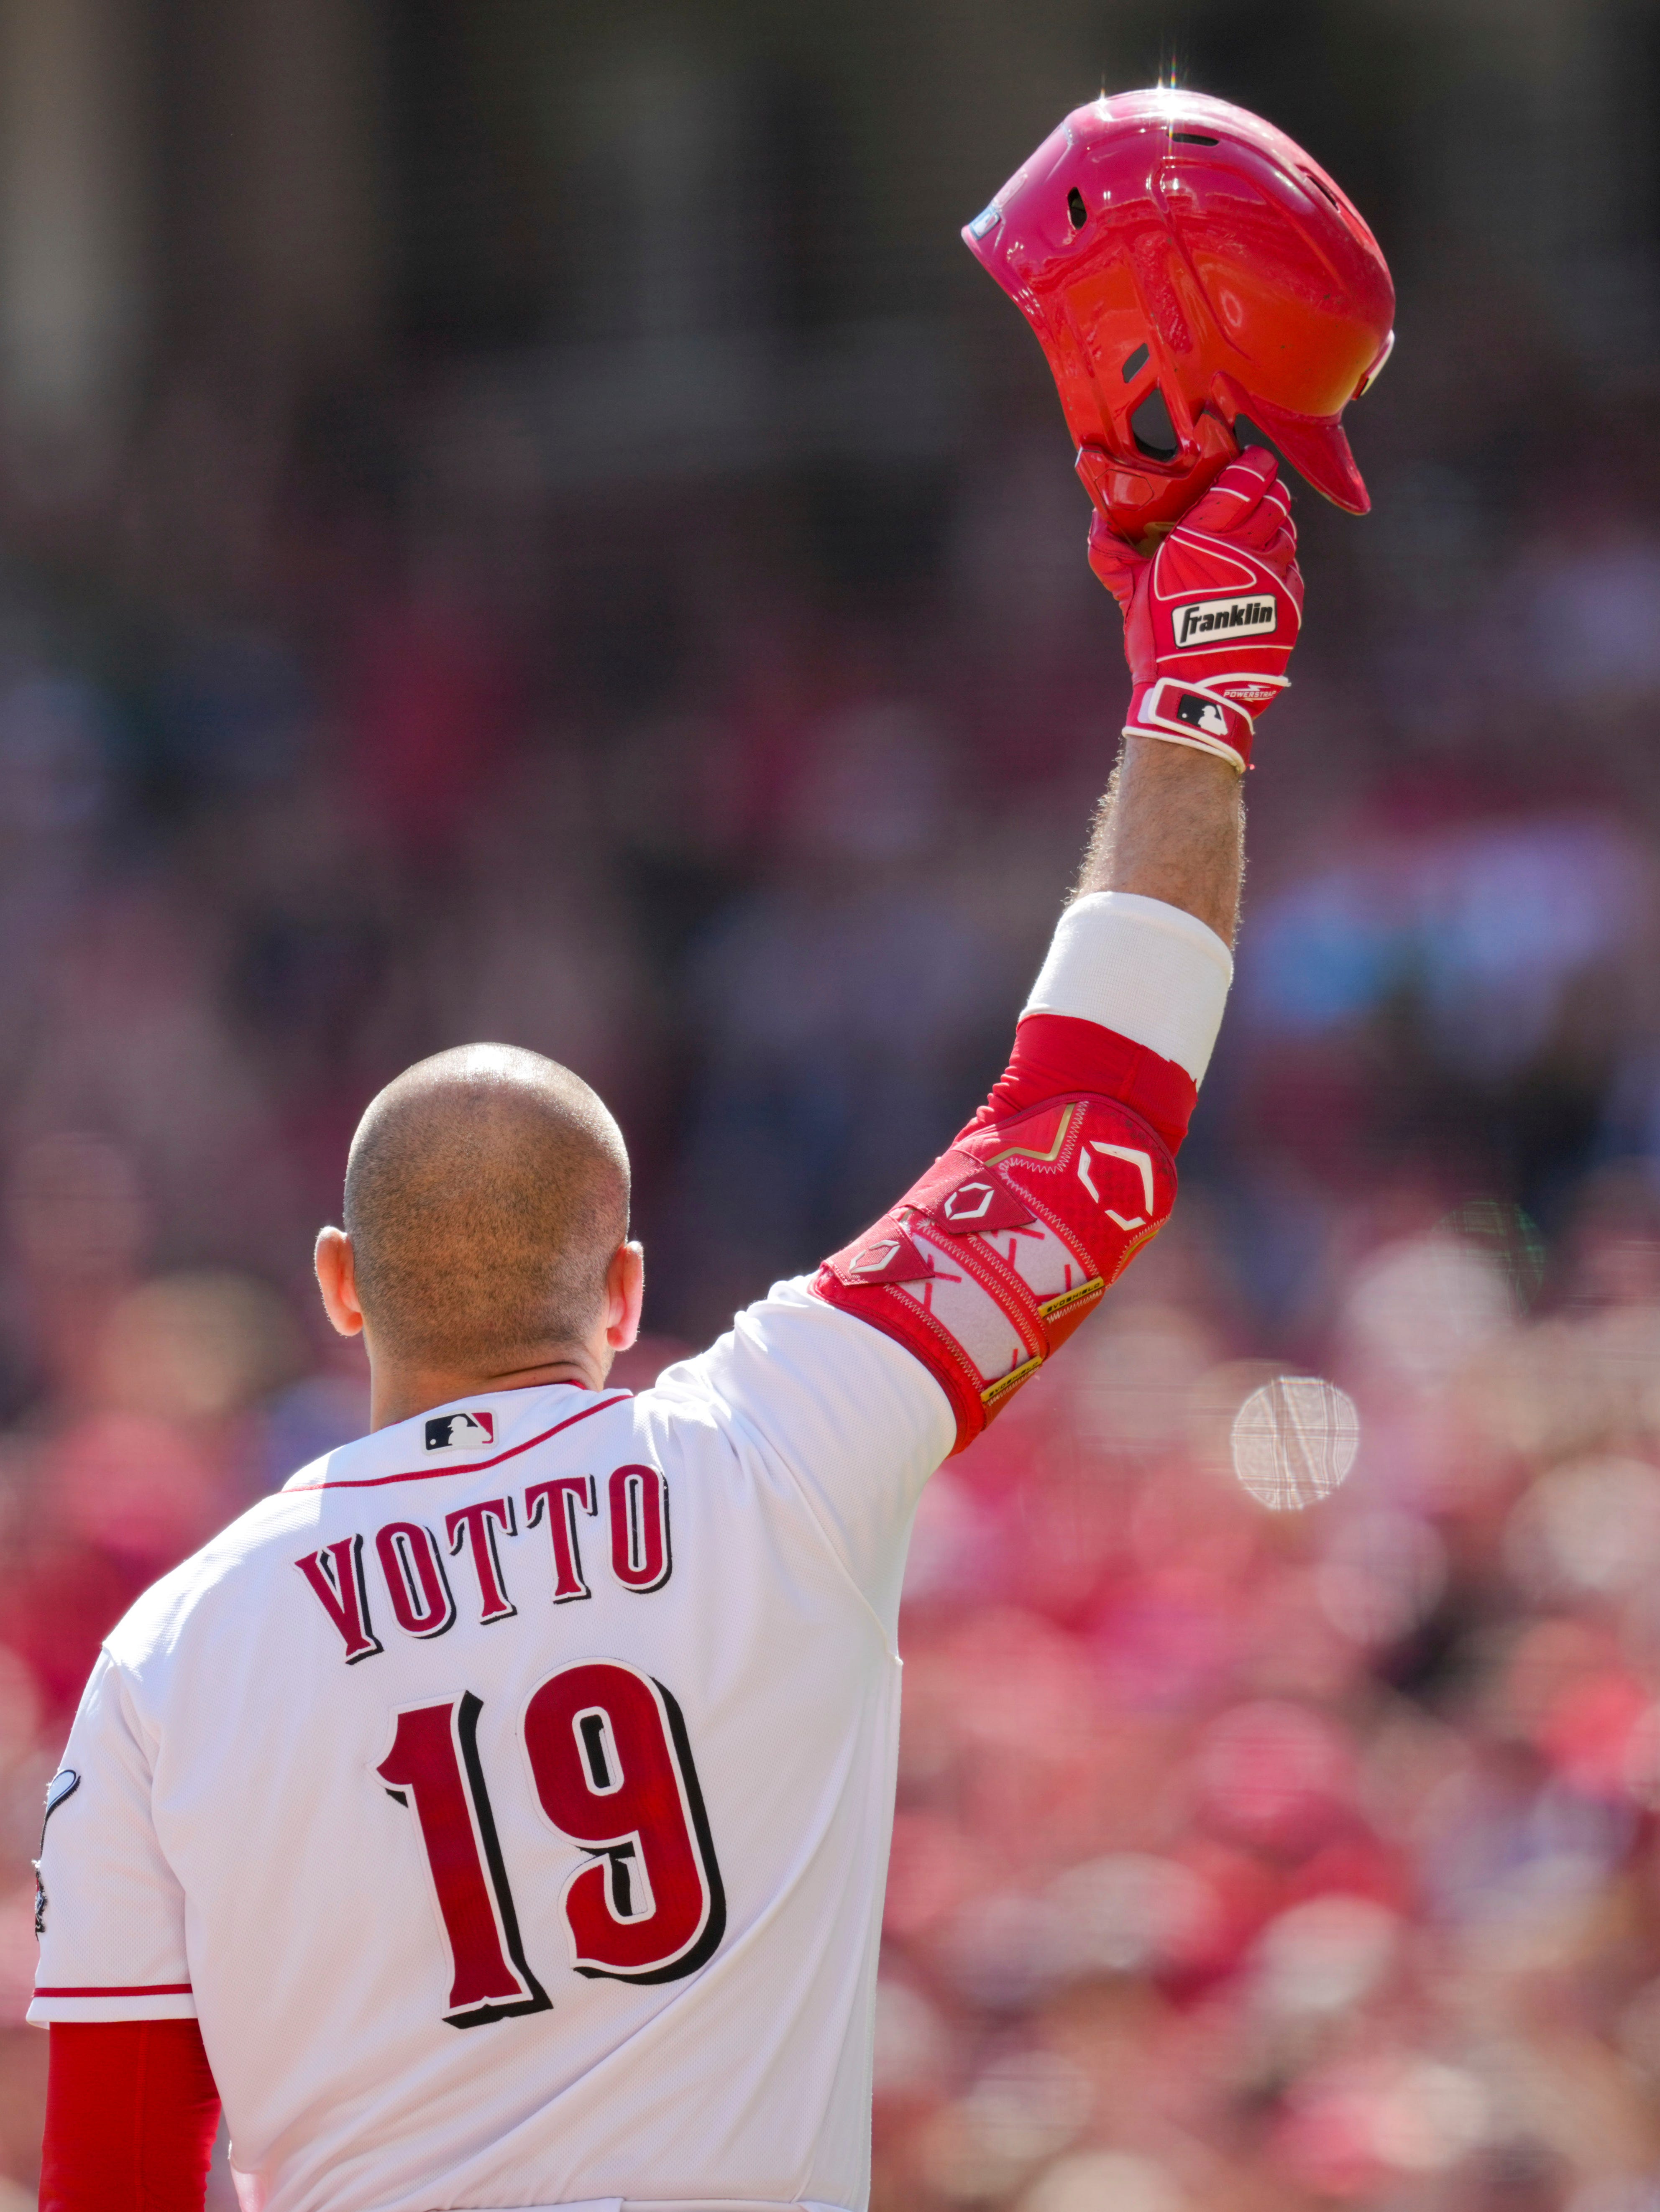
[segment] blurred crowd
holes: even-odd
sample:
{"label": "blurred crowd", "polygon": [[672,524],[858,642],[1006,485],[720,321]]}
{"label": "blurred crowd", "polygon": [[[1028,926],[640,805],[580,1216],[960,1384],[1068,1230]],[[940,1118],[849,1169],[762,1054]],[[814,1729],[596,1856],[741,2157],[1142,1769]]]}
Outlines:
{"label": "blurred crowd", "polygon": [[[1262,728],[1238,987],[1187,1154],[1178,1218],[1060,1363],[928,1492],[908,1583],[906,1718],[879,2024],[877,2212],[1654,2211],[1660,2194],[1660,923],[1651,732],[1660,705],[1660,446],[1642,394],[1579,390],[1574,362],[1521,325],[1475,418],[1456,319],[1420,299],[1420,331],[1354,423],[1378,511],[1358,525],[1300,498],[1310,606],[1293,690]],[[611,1101],[635,1155],[651,1338],[622,1374],[631,1383],[872,1218],[950,1137],[996,1075],[1109,765],[1124,689],[1116,615],[1083,565],[1084,507],[1037,358],[947,466],[852,483],[818,470],[520,497],[452,466],[453,409],[420,379],[327,391],[292,409],[206,369],[161,389],[110,487],[80,505],[11,481],[0,523],[0,2212],[31,2202],[46,2039],[20,2026],[33,1971],[31,1858],[44,1789],[100,1635],[144,1585],[295,1468],[367,1425],[362,1354],[328,1336],[307,1278],[357,1114],[410,1059],[476,1037],[550,1052]],[[1313,1427],[1269,1424],[1286,1480],[1264,1481],[1238,1411],[1277,1376],[1321,1377]],[[1571,465],[1538,428],[1541,391],[1575,398],[1587,435]]]}
{"label": "blurred crowd", "polygon": [[1248,1357],[1216,1288],[1229,1274],[1216,1214],[1192,1206],[1087,1338],[927,1493],[913,1555],[904,1632],[907,1702],[879,2044],[878,2203],[889,2207],[1019,2204],[1025,2212],[1266,2212],[1316,2206],[1646,2212],[1660,2187],[1660,1888],[1653,1837],[1660,1740],[1660,1276],[1650,1200],[1632,1190],[1580,1222],[1552,1291],[1530,1224],[1491,1202],[1435,1217],[1427,1191],[1342,1272],[1326,1354],[1358,1407],[1359,1451],[1319,1458],[1322,1437],[1281,1431],[1285,1482],[1263,1482],[1237,1411],[1275,1370]]}

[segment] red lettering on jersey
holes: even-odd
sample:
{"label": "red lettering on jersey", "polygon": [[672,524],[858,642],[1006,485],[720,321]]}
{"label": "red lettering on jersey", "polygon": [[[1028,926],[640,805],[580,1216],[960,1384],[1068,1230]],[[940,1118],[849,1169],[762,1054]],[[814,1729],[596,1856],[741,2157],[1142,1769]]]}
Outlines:
{"label": "red lettering on jersey", "polygon": [[558,1604],[592,1596],[582,1574],[575,1517],[579,1509],[593,1517],[598,1512],[594,1478],[590,1474],[561,1476],[529,1486],[524,1494],[527,1528],[539,1524],[546,1512],[557,1577],[552,1601]]}
{"label": "red lettering on jersey", "polygon": [[459,1555],[464,1541],[467,1544],[480,1589],[480,1624],[484,1625],[515,1615],[516,1610],[505,1592],[496,1547],[496,1527],[499,1525],[509,1536],[517,1534],[514,1504],[511,1497],[476,1503],[446,1515],[445,1529],[451,1555]]}
{"label": "red lettering on jersey", "polygon": [[666,1476],[654,1467],[635,1464],[617,1468],[609,1478],[609,1496],[613,1571],[624,1586],[641,1594],[654,1590],[666,1583],[672,1571],[668,1492]]}
{"label": "red lettering on jersey", "polygon": [[526,1961],[476,1741],[481,1700],[468,1692],[453,1703],[401,1710],[396,1716],[392,1747],[375,1770],[393,1798],[415,1811],[434,1898],[451,1954],[452,1978],[445,2020],[458,2029],[549,2008],[550,2002]]}
{"label": "red lettering on jersey", "polygon": [[372,1632],[362,1565],[362,1536],[345,1537],[295,1562],[344,1642],[347,1665],[381,1652],[384,1647]]}
{"label": "red lettering on jersey", "polygon": [[376,1547],[397,1623],[409,1636],[429,1639],[445,1633],[454,1623],[456,1610],[433,1532],[421,1524],[404,1522],[388,1524],[377,1532]]}
{"label": "red lettering on jersey", "polygon": [[726,1927],[724,1892],[681,1710],[663,1685],[621,1662],[598,1659],[561,1668],[531,1696],[523,1717],[523,1739],[539,1802],[551,1826],[593,1856],[569,1878],[562,1898],[575,1971],[585,1976],[648,1984],[681,1978],[695,1972],[717,1948]]}

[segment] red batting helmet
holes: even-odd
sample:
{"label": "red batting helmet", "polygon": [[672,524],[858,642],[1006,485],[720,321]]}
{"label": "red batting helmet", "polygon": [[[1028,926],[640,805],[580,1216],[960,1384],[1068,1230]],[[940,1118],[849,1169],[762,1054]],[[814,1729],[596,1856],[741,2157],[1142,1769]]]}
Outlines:
{"label": "red batting helmet", "polygon": [[1114,528],[1131,537],[1178,517],[1237,450],[1231,426],[1244,414],[1316,489],[1340,507],[1361,514],[1371,504],[1339,418],[1382,369],[1393,342],[1394,289],[1383,257],[1365,223],[1333,179],[1290,138],[1249,112],[1202,94],[1164,88],[1106,97],[1073,112],[963,234],[966,244],[1027,315],[1047,355],[1079,452],[1079,474]]}

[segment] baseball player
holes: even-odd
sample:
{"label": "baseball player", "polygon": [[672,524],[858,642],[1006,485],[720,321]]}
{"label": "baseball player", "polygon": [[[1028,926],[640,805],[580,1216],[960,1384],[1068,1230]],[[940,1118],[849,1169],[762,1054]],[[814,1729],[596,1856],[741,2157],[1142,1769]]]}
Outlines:
{"label": "baseball player", "polygon": [[1122,607],[1134,688],[1127,744],[1000,1081],[951,1147],[876,1224],[807,1278],[776,1285],[715,1345],[637,1396],[606,1386],[612,1358],[635,1340],[643,1286],[622,1136],[599,1099],[570,1073],[525,1051],[475,1045],[411,1067],[370,1104],[350,1149],[342,1228],[320,1232],[316,1273],[334,1327],[365,1337],[372,1379],[372,1432],[300,1472],[143,1597],[106,1640],[50,1790],[40,1864],[40,1972],[30,2018],[52,2028],[43,2205],[52,2212],[198,2212],[222,2099],[240,2202],[251,2212],[433,2212],[433,2207],[859,2212],[868,2198],[873,2013],[899,1716],[897,1621],[908,1534],[922,1485],[1034,1375],[1170,1214],[1181,1145],[1230,985],[1253,717],[1282,687],[1303,602],[1286,494],[1262,450],[1229,461],[1154,550],[1095,523],[1091,560]]}

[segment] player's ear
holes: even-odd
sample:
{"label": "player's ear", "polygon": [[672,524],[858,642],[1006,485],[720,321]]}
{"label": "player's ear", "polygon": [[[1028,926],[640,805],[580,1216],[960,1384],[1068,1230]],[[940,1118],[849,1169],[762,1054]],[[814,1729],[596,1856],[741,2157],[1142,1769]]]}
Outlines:
{"label": "player's ear", "polygon": [[611,1258],[606,1277],[605,1344],[612,1352],[626,1351],[634,1345],[639,1332],[643,1296],[643,1248],[637,1241],[629,1240],[620,1244]]}
{"label": "player's ear", "polygon": [[339,1228],[326,1226],[319,1231],[314,1253],[314,1267],[323,1302],[331,1323],[340,1334],[349,1337],[361,1334],[364,1322],[356,1293],[354,1256],[350,1237]]}

